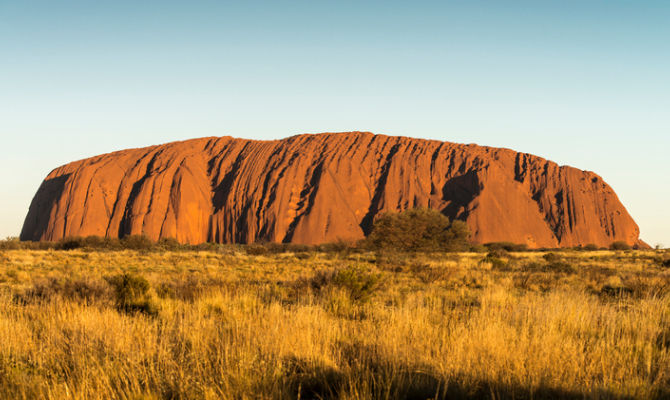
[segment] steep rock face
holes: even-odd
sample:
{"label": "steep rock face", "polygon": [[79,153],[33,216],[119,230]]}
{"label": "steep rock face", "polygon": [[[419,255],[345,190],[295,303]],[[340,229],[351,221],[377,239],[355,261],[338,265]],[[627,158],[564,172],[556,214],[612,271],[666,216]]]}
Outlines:
{"label": "steep rock face", "polygon": [[30,207],[21,236],[22,240],[57,240],[64,237],[94,235],[116,237],[132,234],[144,234],[153,239],[171,237],[185,243],[270,241],[314,244],[342,239],[360,239],[370,230],[375,217],[382,212],[418,207],[430,207],[467,222],[477,243],[508,241],[527,244],[531,247],[565,247],[592,243],[605,246],[616,240],[638,245],[639,229],[609,186],[596,174],[557,164],[535,156],[498,148],[353,132],[297,136],[275,141],[256,141],[226,137],[197,139],[111,153],[67,164],[50,173],[39,189]]}

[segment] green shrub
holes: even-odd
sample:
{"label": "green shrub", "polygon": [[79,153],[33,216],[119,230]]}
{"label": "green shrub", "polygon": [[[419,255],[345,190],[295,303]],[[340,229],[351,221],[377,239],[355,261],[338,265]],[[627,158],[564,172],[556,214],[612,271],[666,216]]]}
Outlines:
{"label": "green shrub", "polygon": [[558,260],[556,261],[552,261],[547,264],[547,270],[553,272],[557,273],[570,274],[574,274],[578,271],[570,264],[564,261]]}
{"label": "green shrub", "polygon": [[124,237],[120,240],[120,244],[122,248],[126,249],[135,250],[151,250],[154,246],[154,242],[146,236],[142,235],[130,235]]}
{"label": "green shrub", "polygon": [[55,250],[71,250],[78,249],[82,247],[82,237],[67,237],[58,241],[55,245]]}
{"label": "green shrub", "polygon": [[121,239],[106,237],[102,237],[93,235],[85,237],[66,237],[53,244],[53,248],[57,250],[89,249],[102,250],[117,250],[121,249],[142,250],[150,250],[154,248],[156,244],[147,237],[142,235],[133,235],[127,236]]}
{"label": "green shrub", "polygon": [[489,252],[481,261],[481,263],[490,263],[493,270],[504,271],[509,271],[513,269],[513,264],[512,266],[509,260],[509,253],[502,249],[496,249]]}
{"label": "green shrub", "polygon": [[273,253],[287,253],[289,252],[296,253],[303,252],[301,253],[309,252],[314,250],[313,246],[303,244],[285,243],[269,243],[268,246],[268,250]]}
{"label": "green shrub", "polygon": [[246,246],[245,245],[245,250],[246,254],[251,255],[264,255],[269,254],[269,250],[264,245],[260,244],[250,244]]}
{"label": "green shrub", "polygon": [[19,238],[15,237],[8,237],[4,240],[0,241],[0,250],[14,250],[21,249],[22,247],[22,242],[20,242]]}
{"label": "green shrub", "polygon": [[570,264],[564,261],[558,260],[552,260],[545,263],[532,262],[527,264],[523,267],[523,271],[528,272],[538,272],[547,273],[564,274],[571,275],[577,272],[575,268]]}
{"label": "green shrub", "polygon": [[32,242],[34,241],[21,241],[17,238],[9,238],[4,241],[0,241],[0,250],[4,249],[41,250],[53,249],[58,250],[91,249],[112,250],[116,250],[121,248],[119,240],[114,238],[95,236],[80,237],[78,236],[72,236],[63,238],[56,242],[42,241]]}
{"label": "green shrub", "polygon": [[597,245],[590,243],[592,244],[587,244],[581,248],[584,250],[587,251],[594,251],[599,250],[599,247]]}
{"label": "green shrub", "polygon": [[359,243],[354,241],[337,240],[336,242],[324,243],[317,246],[318,251],[328,253],[344,253],[348,254],[359,250]]}
{"label": "green shrub", "polygon": [[156,247],[161,250],[166,251],[177,251],[182,250],[185,246],[181,244],[174,238],[162,238],[156,243]]}
{"label": "green shrub", "polygon": [[518,252],[527,251],[528,249],[526,244],[521,244],[509,242],[491,242],[484,245],[491,251],[496,250],[504,250],[508,252]]}
{"label": "green shrub", "polygon": [[372,273],[361,267],[350,266],[332,271],[321,271],[315,274],[307,283],[314,290],[318,292],[323,292],[333,287],[345,289],[352,300],[362,302],[367,302],[378,288],[380,284],[381,274]]}
{"label": "green shrub", "polygon": [[469,250],[470,252],[479,253],[485,253],[489,250],[488,249],[485,245],[479,244],[475,244],[471,245]]}
{"label": "green shrub", "polygon": [[88,236],[81,239],[81,243],[82,247],[90,249],[107,250],[117,250],[121,248],[120,242],[118,238],[105,237],[97,236]]}
{"label": "green shrub", "polygon": [[119,240],[115,238],[103,237],[92,235],[93,236],[79,237],[67,237],[60,240],[52,246],[57,250],[91,249],[98,250],[117,250],[121,248],[121,244]]}
{"label": "green shrub", "polygon": [[613,250],[631,250],[631,246],[627,243],[623,241],[615,241],[610,245],[610,249]]}
{"label": "green shrub", "polygon": [[441,213],[435,210],[422,208],[415,208],[399,213],[387,213],[380,216],[375,222],[371,233],[366,240],[368,246],[373,249],[380,250],[419,252],[462,251],[469,249],[469,231],[467,225],[461,221],[451,221]]}
{"label": "green shrub", "polygon": [[158,307],[151,296],[150,291],[151,287],[148,281],[143,277],[127,273],[106,278],[107,282],[111,285],[114,291],[115,299],[115,304],[118,310],[130,313],[140,312],[152,316],[158,315]]}
{"label": "green shrub", "polygon": [[260,251],[259,254],[279,254],[288,252],[290,244],[286,243],[280,243],[265,242],[261,243],[250,245],[253,253],[254,249],[262,247],[265,251]]}
{"label": "green shrub", "polygon": [[543,259],[548,262],[555,262],[561,260],[561,258],[558,254],[551,252],[550,252],[543,255]]}
{"label": "green shrub", "polygon": [[493,249],[488,252],[485,258],[485,259],[496,258],[509,258],[510,256],[509,252],[501,248],[497,248],[499,249]]}
{"label": "green shrub", "polygon": [[179,244],[175,239],[169,238],[170,241],[174,241],[174,248],[168,250],[173,251],[177,251],[181,250],[190,251],[201,251],[222,252],[226,252],[230,251],[230,248],[225,248],[229,245],[220,244],[212,242],[206,242],[195,245]]}
{"label": "green shrub", "polygon": [[4,240],[0,240],[0,250],[40,250],[55,249],[55,243],[53,242],[40,241],[36,242],[30,241],[22,241],[17,237],[9,237]]}
{"label": "green shrub", "polygon": [[513,269],[509,262],[509,261],[496,257],[486,257],[481,261],[483,262],[487,262],[491,264],[491,269],[498,271],[509,271]]}

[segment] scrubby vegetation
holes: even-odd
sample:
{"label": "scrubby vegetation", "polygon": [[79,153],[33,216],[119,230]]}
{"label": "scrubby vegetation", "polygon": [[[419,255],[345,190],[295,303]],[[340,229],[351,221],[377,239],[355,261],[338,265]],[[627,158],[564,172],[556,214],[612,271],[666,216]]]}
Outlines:
{"label": "scrubby vegetation", "polygon": [[632,247],[628,244],[626,242],[620,241],[615,241],[610,245],[610,249],[615,250],[630,250]]}
{"label": "scrubby vegetation", "polygon": [[663,251],[579,251],[517,252],[495,247],[481,253],[393,253],[357,251],[298,247],[272,250],[273,246],[213,246],[206,250],[157,251],[152,243],[152,250],[93,250],[83,247],[67,250],[0,250],[0,398],[101,399],[300,399],[557,398],[577,399],[590,398],[662,399],[670,397],[670,254]]}
{"label": "scrubby vegetation", "polygon": [[372,232],[366,239],[368,247],[376,250],[387,251],[416,252],[437,252],[464,251],[470,248],[469,237],[470,233],[466,224],[460,220],[451,221],[439,211],[425,208],[416,208],[398,213],[387,213],[382,215],[375,221]]}
{"label": "scrubby vegetation", "polygon": [[81,237],[69,237],[53,242],[41,242],[21,241],[16,238],[9,238],[5,240],[0,240],[0,250],[73,250],[96,251],[111,251],[134,250],[149,252],[182,252],[203,251],[226,252],[245,252],[252,255],[274,254],[292,252],[350,252],[360,248],[363,243],[341,241],[316,245],[307,245],[284,243],[277,243],[227,244],[206,243],[198,244],[187,244],[179,243],[175,238],[163,238],[156,242],[143,235],[131,235],[120,239],[95,236]]}

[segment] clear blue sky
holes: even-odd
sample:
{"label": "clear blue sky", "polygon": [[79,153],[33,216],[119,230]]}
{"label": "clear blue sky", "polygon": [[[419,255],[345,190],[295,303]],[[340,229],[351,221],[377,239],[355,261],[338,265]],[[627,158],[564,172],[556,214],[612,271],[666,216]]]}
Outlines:
{"label": "clear blue sky", "polygon": [[373,132],[513,148],[601,174],[614,189],[640,226],[645,240],[670,246],[670,186],[668,154],[670,147],[670,2],[666,1],[381,1],[284,2],[280,1],[0,1],[0,180],[3,188],[0,212],[0,237],[18,235],[32,197],[45,175],[60,164],[110,151],[197,137],[227,135],[264,140],[310,132],[364,130]]}

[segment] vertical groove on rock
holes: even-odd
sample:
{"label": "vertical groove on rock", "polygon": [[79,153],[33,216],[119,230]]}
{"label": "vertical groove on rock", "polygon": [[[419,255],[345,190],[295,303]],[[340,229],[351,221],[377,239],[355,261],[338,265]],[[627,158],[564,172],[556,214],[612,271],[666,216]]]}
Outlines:
{"label": "vertical groove on rock", "polygon": [[380,211],[383,207],[382,202],[385,193],[386,185],[390,171],[390,167],[393,161],[393,159],[400,146],[397,142],[390,149],[385,157],[385,161],[382,166],[380,174],[368,211],[362,220],[360,225],[366,235],[371,231],[374,218]]}

